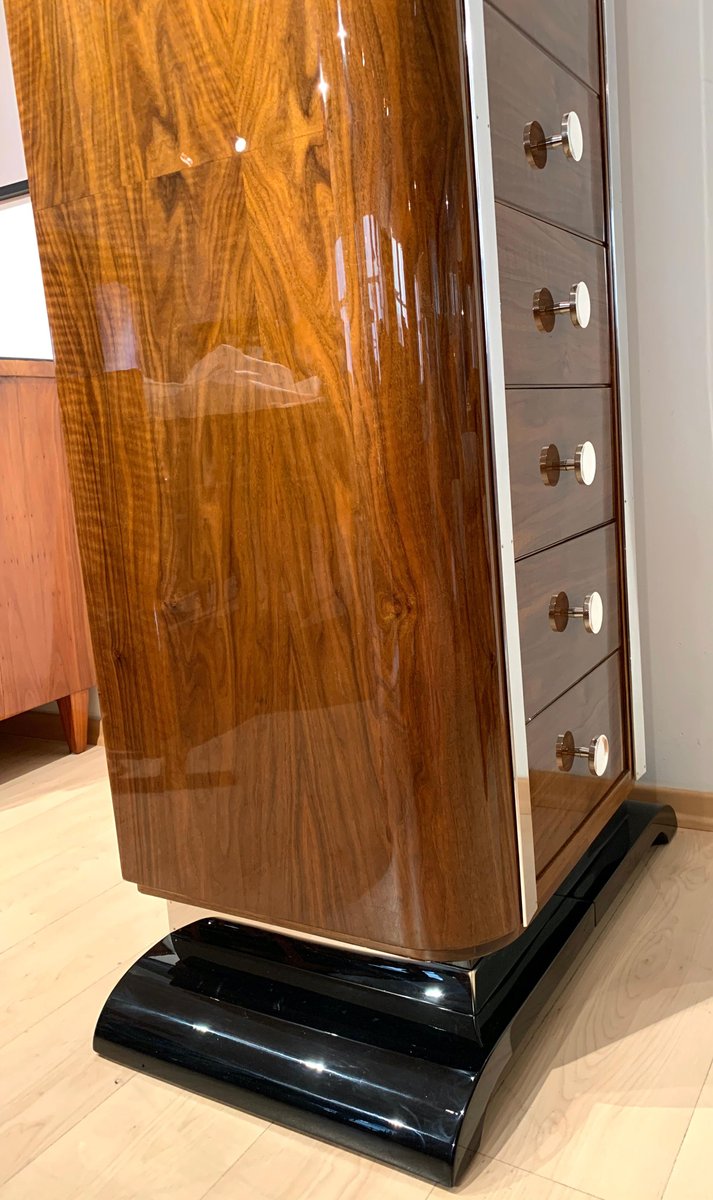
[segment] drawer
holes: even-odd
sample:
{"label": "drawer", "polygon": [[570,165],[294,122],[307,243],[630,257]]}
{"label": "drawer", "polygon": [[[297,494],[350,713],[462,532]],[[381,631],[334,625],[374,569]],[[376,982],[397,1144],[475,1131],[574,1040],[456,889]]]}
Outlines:
{"label": "drawer", "polygon": [[[486,31],[493,166],[496,198],[579,233],[605,241],[604,193],[600,110],[598,97],[546,54],[496,11],[486,7]],[[563,114],[576,112],[581,124],[584,148],[580,162],[566,156],[561,146],[546,149],[542,167],[532,166],[524,151],[523,136],[525,125],[537,121],[547,137],[560,134]]]}
{"label": "drawer", "polygon": [[[496,208],[506,385],[511,387],[580,386],[605,386],[611,382],[611,360],[605,251],[601,246],[510,208],[498,202]],[[574,324],[566,311],[554,317],[552,331],[544,332],[538,327],[533,310],[533,294],[547,288],[555,303],[569,301],[571,288],[580,282],[586,283],[591,299],[591,317],[586,328]]]}
{"label": "drawer", "polygon": [[[517,582],[526,714],[529,720],[615,651],[621,642],[617,544],[616,527],[612,524],[520,561],[517,568]],[[584,615],[568,617],[563,610],[557,615],[554,629],[550,619],[551,597],[566,592],[572,609],[583,608],[585,599],[593,593],[598,593],[602,602],[601,628],[596,633]],[[597,616],[593,610],[591,620]]]}
{"label": "drawer", "polygon": [[[541,874],[626,769],[622,707],[621,654],[615,653],[528,725],[527,737],[530,765],[531,797],[537,874]],[[603,775],[598,777],[591,774],[585,759],[576,758],[571,770],[566,772],[557,767],[557,737],[571,731],[577,747],[588,746],[593,738],[603,733],[609,738],[609,760]]]}
{"label": "drawer", "polygon": [[538,3],[531,0],[491,0],[492,6],[504,14],[535,41],[593,89],[599,92],[600,84],[599,57],[599,41],[597,0],[542,0]]}
{"label": "drawer", "polygon": [[[511,390],[507,392],[508,431],[515,554],[517,558],[612,520],[614,513],[612,395],[609,389]],[[556,445],[564,458],[571,459],[578,445],[589,440],[597,451],[597,473],[590,486],[579,484],[573,472],[562,473],[557,486],[545,486],[540,470],[540,454],[543,446]]]}

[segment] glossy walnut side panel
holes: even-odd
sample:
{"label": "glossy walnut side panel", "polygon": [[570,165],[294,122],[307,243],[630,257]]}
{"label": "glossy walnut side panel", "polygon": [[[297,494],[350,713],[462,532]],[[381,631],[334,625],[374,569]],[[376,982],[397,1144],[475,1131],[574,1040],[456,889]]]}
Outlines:
{"label": "glossy walnut side panel", "polygon": [[0,566],[2,570],[2,593],[0,597],[0,720],[91,686],[95,680],[57,397],[51,364],[29,364],[22,375],[10,376],[0,367],[0,441],[4,463],[0,476]]}
{"label": "glossy walnut side panel", "polygon": [[544,0],[538,4],[530,0],[487,0],[490,5],[502,13],[596,92],[600,89],[598,7],[597,0]]}
{"label": "glossy walnut side panel", "polygon": [[[39,212],[39,234],[76,497],[124,873],[143,888],[216,910],[431,957],[462,957],[519,931],[519,890],[490,497],[489,438],[478,356],[479,320],[462,93],[457,3],[421,8],[391,0],[342,2],[343,45],[331,4],[289,5],[300,39],[286,44],[272,8],[242,1],[231,8],[256,22],[254,46],[240,70],[271,89],[275,62],[282,63],[287,93],[296,77],[310,81],[299,112],[310,114],[315,91],[322,116],[315,127],[271,129],[231,156],[78,198]],[[203,35],[181,46],[188,75],[221,59]],[[26,66],[24,103],[51,138],[67,132],[30,89]],[[62,63],[87,52],[90,36],[75,22],[55,47]],[[146,152],[131,112],[118,135],[143,172]],[[94,82],[81,72],[82,87],[113,112],[103,84],[110,56],[102,50]],[[319,32],[322,70],[302,74],[309,29]],[[77,160],[89,151],[73,100],[68,119]],[[204,9],[194,0],[177,0],[170,19],[191,24]],[[15,58],[29,56],[20,21],[15,24]],[[141,37],[147,40],[156,4],[143,8]],[[133,109],[132,77],[120,83],[119,98]],[[167,38],[156,45],[172,68],[176,52]],[[54,21],[48,0],[41,21]]]}
{"label": "glossy walnut side panel", "polygon": [[[361,127],[361,150],[368,155],[370,128],[384,119],[397,137],[403,124],[414,138],[431,136],[445,113],[461,113],[460,64],[454,60],[455,3],[416,6],[409,0],[339,0],[215,0],[207,6],[196,0],[143,0],[112,0],[110,6],[83,0],[7,0],[6,5],[16,87],[35,210],[234,156],[236,144],[253,149],[288,141],[351,122]],[[50,124],[55,140],[50,146],[45,139]]]}

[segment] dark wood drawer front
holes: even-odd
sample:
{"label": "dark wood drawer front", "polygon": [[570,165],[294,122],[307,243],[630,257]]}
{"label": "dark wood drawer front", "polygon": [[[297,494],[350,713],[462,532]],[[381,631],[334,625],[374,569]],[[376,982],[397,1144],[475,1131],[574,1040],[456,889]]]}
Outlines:
{"label": "dark wood drawer front", "polygon": [[[626,769],[622,718],[621,661],[618,653],[608,659],[528,725],[528,743],[536,864],[538,875],[544,870]],[[556,748],[558,736],[569,731],[573,734],[577,747],[588,746],[592,738],[604,733],[609,739],[609,761],[603,776],[596,777],[590,773],[586,760],[577,758],[570,772],[560,770],[557,763]]]}
{"label": "dark wood drawer front", "polygon": [[[612,520],[614,513],[614,487],[612,465],[611,393],[609,389],[510,390],[507,395],[511,484],[516,558]],[[597,473],[591,486],[580,485],[572,472],[562,473],[556,486],[545,486],[540,470],[540,451],[545,446],[555,443],[564,458],[571,458],[578,445],[591,440],[597,454]]]}
{"label": "dark wood drawer front", "polygon": [[[613,524],[594,531],[521,561],[517,569],[517,580],[526,711],[528,720],[606,658],[619,646],[621,640],[619,606],[616,528]],[[549,616],[551,597],[566,592],[572,609],[583,607],[585,598],[594,592],[600,593],[603,609],[603,620],[599,633],[588,632],[583,616],[570,616],[561,632],[553,629]]]}
{"label": "dark wood drawer front", "polygon": [[[486,28],[493,162],[496,197],[567,228],[603,241],[605,236],[602,152],[599,100],[597,96],[544,53],[499,13],[486,7]],[[579,163],[566,156],[561,147],[549,147],[544,167],[531,166],[522,144],[525,125],[536,120],[548,137],[560,133],[563,114],[575,111],[581,123],[585,149]]]}
{"label": "dark wood drawer front", "polygon": [[[598,245],[498,203],[496,204],[506,385],[532,387],[591,385],[608,385],[611,379],[610,345],[605,250]],[[541,332],[533,316],[533,294],[544,288],[549,290],[555,303],[569,300],[570,289],[580,281],[586,283],[591,299],[591,318],[586,328],[576,327],[566,312],[557,315],[551,332]]]}
{"label": "dark wood drawer front", "polygon": [[537,3],[532,0],[492,0],[492,6],[499,10],[576,75],[597,92],[600,87],[597,0],[547,0]]}

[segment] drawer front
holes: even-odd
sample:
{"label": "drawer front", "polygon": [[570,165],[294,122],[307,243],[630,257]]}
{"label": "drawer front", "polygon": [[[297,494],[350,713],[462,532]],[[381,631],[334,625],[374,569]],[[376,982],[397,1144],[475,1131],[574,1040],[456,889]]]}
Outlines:
{"label": "drawer front", "polygon": [[[555,62],[500,14],[486,6],[486,30],[493,166],[496,197],[574,231],[604,241],[605,231],[601,122],[598,97]],[[579,162],[565,156],[561,146],[548,148],[541,167],[531,165],[524,150],[523,137],[525,125],[537,121],[547,137],[560,134],[563,114],[573,111],[579,116],[583,134],[583,154]]]}
{"label": "drawer front", "polygon": [[[618,565],[616,527],[612,524],[520,561],[517,570],[517,581],[526,713],[529,720],[611,654],[621,643]],[[554,627],[549,615],[552,597],[566,592],[571,609],[584,608],[586,598],[596,592],[601,597],[603,614],[600,631],[591,632],[595,611],[588,623],[583,615],[566,616],[561,602]]]}
{"label": "drawer front", "polygon": [[[614,487],[612,465],[612,395],[609,389],[510,390],[507,394],[508,428],[511,484],[516,558],[610,521],[614,514]],[[578,445],[590,440],[597,454],[597,473],[591,485],[579,484],[573,472],[562,473],[557,486],[546,486],[540,471],[540,456],[543,446],[556,445],[565,459],[572,458]]]}
{"label": "drawer front", "polygon": [[[607,386],[611,379],[611,365],[606,266],[604,248],[497,202],[496,206],[506,386],[512,387]],[[544,332],[538,327],[533,312],[533,294],[547,288],[555,303],[569,301],[571,288],[581,281],[586,284],[591,298],[591,317],[586,328],[575,326],[567,312],[559,313],[550,332]]]}
{"label": "drawer front", "polygon": [[598,92],[600,88],[598,19],[597,0],[548,0],[538,3],[531,0],[491,0],[492,7],[503,13],[529,36],[593,89]]}
{"label": "drawer front", "polygon": [[[528,744],[536,867],[538,875],[542,872],[603,798],[626,769],[622,712],[621,655],[615,653],[528,725]],[[559,770],[556,751],[558,737],[568,731],[572,733],[577,747],[588,746],[592,738],[604,733],[608,737],[610,750],[607,768],[601,778],[590,774],[586,760],[577,758],[570,772]]]}

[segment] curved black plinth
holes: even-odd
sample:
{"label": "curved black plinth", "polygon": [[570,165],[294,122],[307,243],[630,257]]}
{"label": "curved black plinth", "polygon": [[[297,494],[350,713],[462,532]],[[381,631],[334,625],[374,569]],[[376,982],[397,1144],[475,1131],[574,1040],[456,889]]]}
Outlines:
{"label": "curved black plinth", "polygon": [[93,1047],[106,1058],[387,1162],[441,1184],[452,1185],[478,1146],[486,1105],[515,1048],[634,865],[652,843],[670,840],[677,824],[671,808],[628,801],[623,805],[563,886],[516,943],[473,964],[427,964],[347,951],[212,919],[202,920],[166,937],[135,964],[114,989],[98,1020]]}

